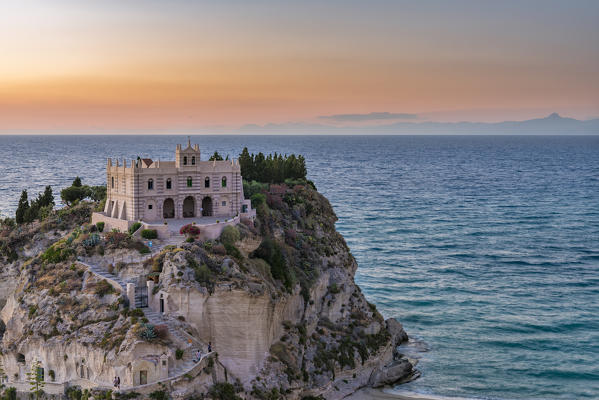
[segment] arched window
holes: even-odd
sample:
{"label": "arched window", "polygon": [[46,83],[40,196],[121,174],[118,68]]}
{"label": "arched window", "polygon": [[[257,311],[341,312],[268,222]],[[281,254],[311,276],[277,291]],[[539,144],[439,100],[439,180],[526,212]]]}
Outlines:
{"label": "arched window", "polygon": [[149,179],[147,183],[148,190],[153,190],[154,185],[153,184],[153,179]]}
{"label": "arched window", "polygon": [[111,188],[114,188],[114,177],[111,177]]}
{"label": "arched window", "polygon": [[192,156],[192,162],[191,160],[192,165],[195,165],[196,164],[196,160],[195,156]]}
{"label": "arched window", "polygon": [[184,156],[183,159],[183,165],[187,165],[187,156]]}
{"label": "arched window", "polygon": [[227,178],[223,176],[221,180],[221,185],[222,187],[226,187],[227,185]]}
{"label": "arched window", "polygon": [[168,178],[166,181],[166,189],[172,189],[172,182],[171,178]]}
{"label": "arched window", "polygon": [[187,187],[192,187],[193,183],[192,182],[192,178],[193,177],[189,176],[187,178]]}
{"label": "arched window", "polygon": [[210,186],[210,179],[211,178],[207,177],[205,179],[205,188],[209,188]]}

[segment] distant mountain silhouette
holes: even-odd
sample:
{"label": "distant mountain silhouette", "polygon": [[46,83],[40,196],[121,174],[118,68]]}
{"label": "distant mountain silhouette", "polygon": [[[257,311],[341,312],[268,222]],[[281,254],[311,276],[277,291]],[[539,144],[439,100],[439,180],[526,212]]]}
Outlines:
{"label": "distant mountain silhouette", "polygon": [[337,127],[328,125],[295,123],[256,125],[246,125],[240,128],[241,132],[262,133],[331,133],[340,134],[344,133],[353,134],[359,133],[366,134],[460,134],[527,135],[594,135],[599,134],[599,119],[585,120],[579,120],[571,118],[565,118],[556,113],[552,113],[548,117],[521,121],[507,121],[495,123],[471,122],[457,122],[453,123],[441,122],[400,122],[384,125],[376,125],[356,127]]}

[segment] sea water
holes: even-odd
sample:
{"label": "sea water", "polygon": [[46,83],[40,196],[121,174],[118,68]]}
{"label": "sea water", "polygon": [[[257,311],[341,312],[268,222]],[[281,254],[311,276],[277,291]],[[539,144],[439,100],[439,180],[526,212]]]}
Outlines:
{"label": "sea water", "polygon": [[[394,390],[439,396],[496,399],[599,399],[599,137],[545,136],[364,136],[196,136],[191,141],[200,144],[205,159],[216,150],[235,158],[246,145],[251,152],[302,153],[307,159],[309,177],[331,202],[339,218],[337,226],[360,264],[355,278],[368,299],[386,316],[399,318],[412,340],[400,350],[418,361],[422,376],[417,380]],[[49,184],[57,191],[79,175],[85,184],[105,184],[106,157],[173,159],[175,144],[188,142],[185,136],[0,136],[0,214],[13,215],[21,190],[28,189],[30,198]]]}

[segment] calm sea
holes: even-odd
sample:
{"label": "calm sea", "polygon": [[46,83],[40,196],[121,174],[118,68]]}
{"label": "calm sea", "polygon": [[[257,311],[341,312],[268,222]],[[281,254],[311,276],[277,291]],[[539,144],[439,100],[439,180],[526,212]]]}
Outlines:
{"label": "calm sea", "polygon": [[[375,302],[386,317],[397,317],[415,341],[403,351],[420,360],[421,378],[396,390],[443,396],[492,399],[599,399],[599,137],[401,136],[397,137],[231,136],[200,136],[191,138],[200,145],[206,157],[216,150],[236,157],[245,145],[253,152],[301,153],[308,159],[309,176],[332,203],[339,217],[338,227],[359,263],[356,279],[370,301]],[[173,159],[175,144],[187,142],[186,136],[124,136],[14,137],[0,136],[0,213],[13,214],[21,190],[41,191],[47,183],[58,189],[69,184],[77,174],[88,184],[104,184],[106,157]]]}

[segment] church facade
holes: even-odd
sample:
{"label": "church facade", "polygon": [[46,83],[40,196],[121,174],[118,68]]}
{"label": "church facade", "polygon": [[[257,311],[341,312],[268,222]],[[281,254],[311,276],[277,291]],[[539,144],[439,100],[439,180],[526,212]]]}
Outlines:
{"label": "church facade", "polygon": [[184,150],[180,144],[176,146],[175,161],[152,160],[147,158],[121,162],[108,159],[107,166],[107,198],[103,214],[108,218],[129,221],[141,221],[149,223],[174,219],[205,217],[217,217],[226,218],[248,214],[251,208],[250,201],[244,199],[242,179],[240,166],[237,160],[209,161],[201,161],[199,146],[189,143]]}

